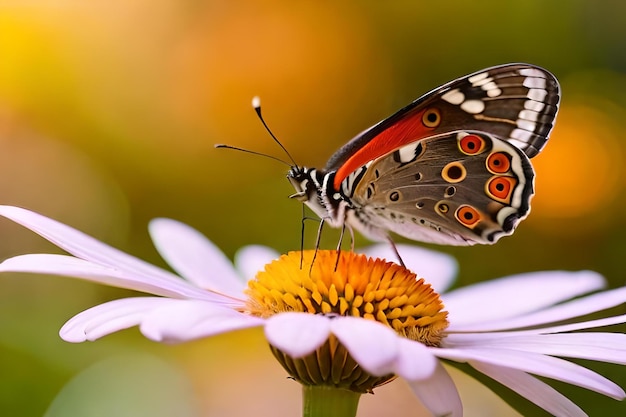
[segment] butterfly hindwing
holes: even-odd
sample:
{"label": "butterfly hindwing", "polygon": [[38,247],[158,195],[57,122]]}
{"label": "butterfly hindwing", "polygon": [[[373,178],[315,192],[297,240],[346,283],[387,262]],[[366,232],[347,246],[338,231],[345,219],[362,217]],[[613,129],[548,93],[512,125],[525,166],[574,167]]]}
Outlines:
{"label": "butterfly hindwing", "polygon": [[376,238],[378,230],[389,230],[411,239],[442,244],[469,245],[476,243],[493,243],[501,236],[511,234],[518,222],[527,215],[532,194],[534,173],[527,156],[513,145],[481,132],[457,131],[431,137],[404,146],[367,164],[350,198],[353,203],[361,224],[368,228],[358,227],[363,233]]}

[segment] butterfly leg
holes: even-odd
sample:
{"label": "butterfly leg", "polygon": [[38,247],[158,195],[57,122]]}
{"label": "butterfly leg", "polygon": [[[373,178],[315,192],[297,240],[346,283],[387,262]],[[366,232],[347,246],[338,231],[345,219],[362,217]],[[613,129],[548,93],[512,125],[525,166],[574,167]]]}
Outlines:
{"label": "butterfly leg", "polygon": [[340,238],[338,243],[336,253],[337,251],[337,257],[335,265],[335,272],[337,269],[341,252],[341,248],[343,241],[343,240],[345,233],[346,227],[346,223],[344,223],[341,228]]}
{"label": "butterfly leg", "polygon": [[345,233],[346,226],[345,223],[344,223],[341,228],[341,230],[339,240],[337,247],[337,252],[340,252],[344,237]]}
{"label": "butterfly leg", "polygon": [[305,220],[307,219],[305,215],[305,207],[306,206],[302,205],[302,212],[301,229],[300,250],[301,254],[300,259],[300,269],[302,269],[303,265],[304,240],[305,230]]}
{"label": "butterfly leg", "polygon": [[320,222],[320,224],[318,230],[315,246],[315,249],[309,272],[310,275],[319,249],[321,238],[321,234],[325,223],[325,219],[321,217]]}
{"label": "butterfly leg", "polygon": [[387,239],[391,246],[391,247],[395,254],[399,262],[402,267],[406,267],[400,255],[396,245],[392,238],[388,236]]}
{"label": "butterfly leg", "polygon": [[339,242],[337,249],[337,260],[335,266],[335,272],[337,269],[340,255],[341,251],[341,247],[343,240],[345,232],[346,226],[350,235],[350,252],[354,252],[355,239],[354,235],[354,231],[352,227],[346,223],[344,223],[342,227],[342,229]]}

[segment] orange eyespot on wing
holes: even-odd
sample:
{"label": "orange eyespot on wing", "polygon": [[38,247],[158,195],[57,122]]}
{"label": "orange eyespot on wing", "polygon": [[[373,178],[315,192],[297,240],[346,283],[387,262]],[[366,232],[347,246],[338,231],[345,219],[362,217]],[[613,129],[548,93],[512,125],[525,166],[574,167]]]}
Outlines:
{"label": "orange eyespot on wing", "polygon": [[490,154],[486,161],[486,166],[488,170],[492,173],[497,174],[502,174],[508,172],[510,168],[510,160],[508,155],[503,152],[495,152]]}
{"label": "orange eyespot on wing", "polygon": [[482,152],[486,148],[486,143],[484,139],[477,135],[472,134],[468,134],[460,139],[458,144],[459,148],[464,154],[469,155],[476,155]]}
{"label": "orange eyespot on wing", "polygon": [[496,201],[506,204],[510,204],[511,196],[513,190],[517,184],[517,179],[512,177],[502,176],[494,176],[487,182],[486,187],[486,192],[490,197]]}
{"label": "orange eyespot on wing", "polygon": [[475,227],[482,218],[481,214],[475,209],[468,205],[461,205],[455,212],[455,218],[463,225],[471,229]]}

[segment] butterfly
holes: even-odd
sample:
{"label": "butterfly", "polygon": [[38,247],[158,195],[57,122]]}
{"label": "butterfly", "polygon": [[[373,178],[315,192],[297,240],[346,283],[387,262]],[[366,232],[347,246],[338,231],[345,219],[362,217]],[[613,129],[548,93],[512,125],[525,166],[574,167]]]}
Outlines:
{"label": "butterfly", "polygon": [[391,232],[412,240],[438,244],[457,245],[493,244],[503,236],[511,235],[530,210],[530,201],[534,193],[534,170],[530,160],[542,150],[554,125],[560,98],[559,82],[551,73],[537,66],[521,63],[514,63],[489,68],[458,78],[429,92],[352,139],[331,156],[324,170],[293,165],[287,175],[296,192],[290,196],[304,203],[324,221],[334,227],[355,229],[371,240],[391,240]]}

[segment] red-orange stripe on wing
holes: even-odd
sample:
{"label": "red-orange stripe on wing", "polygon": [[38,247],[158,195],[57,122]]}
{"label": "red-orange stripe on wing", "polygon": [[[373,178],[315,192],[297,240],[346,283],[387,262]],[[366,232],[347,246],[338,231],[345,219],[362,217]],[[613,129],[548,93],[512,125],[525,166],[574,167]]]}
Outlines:
{"label": "red-orange stripe on wing", "polygon": [[383,131],[371,140],[363,147],[353,154],[337,171],[333,184],[335,189],[339,189],[341,182],[351,173],[368,162],[395,150],[397,148],[428,136],[433,129],[425,127],[422,122],[422,116],[426,110],[412,114],[402,119]]}

